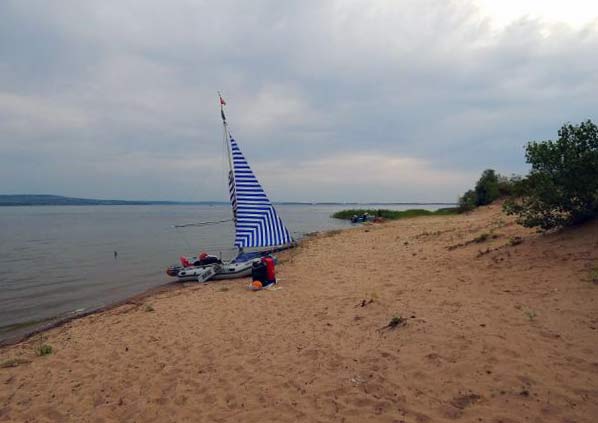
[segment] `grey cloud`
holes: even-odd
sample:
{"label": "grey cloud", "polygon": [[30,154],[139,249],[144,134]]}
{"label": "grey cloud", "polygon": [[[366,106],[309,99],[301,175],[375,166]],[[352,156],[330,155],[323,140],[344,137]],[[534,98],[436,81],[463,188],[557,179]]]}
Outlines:
{"label": "grey cloud", "polygon": [[[45,192],[104,197],[163,199],[223,199],[221,130],[215,91],[223,89],[232,129],[256,170],[278,163],[290,169],[283,179],[258,172],[277,200],[311,200],[342,193],[336,200],[372,200],[371,192],[388,201],[417,199],[417,188],[442,201],[453,200],[463,188],[464,181],[488,166],[505,173],[525,171],[522,146],[528,140],[552,138],[562,122],[592,118],[598,108],[598,63],[598,26],[575,29],[522,19],[497,33],[471,2],[420,1],[386,2],[293,2],[97,1],[3,1],[0,7],[0,174],[3,192]],[[416,169],[432,174],[438,170],[437,182],[401,184],[386,197],[377,178],[349,188],[340,177],[320,185],[313,164],[321,160],[334,165],[334,158],[348,155],[426,163]],[[281,186],[282,179],[288,187],[310,186],[315,192]],[[341,176],[345,169],[336,165],[335,172]],[[406,178],[399,168],[393,177]]]}

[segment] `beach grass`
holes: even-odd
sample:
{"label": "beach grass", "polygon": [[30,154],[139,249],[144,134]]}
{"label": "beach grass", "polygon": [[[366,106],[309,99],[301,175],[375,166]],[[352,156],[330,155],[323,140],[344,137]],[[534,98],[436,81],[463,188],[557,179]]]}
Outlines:
{"label": "beach grass", "polygon": [[36,355],[41,356],[52,354],[53,350],[52,346],[47,344],[43,344],[36,346],[34,350],[36,354]]}
{"label": "beach grass", "polygon": [[351,209],[339,211],[333,214],[332,217],[339,219],[350,220],[352,216],[356,215],[359,216],[367,213],[372,216],[380,217],[391,220],[423,216],[443,216],[457,214],[459,209],[450,207],[452,208],[443,208],[433,211],[422,209],[412,209],[401,211],[385,209]]}

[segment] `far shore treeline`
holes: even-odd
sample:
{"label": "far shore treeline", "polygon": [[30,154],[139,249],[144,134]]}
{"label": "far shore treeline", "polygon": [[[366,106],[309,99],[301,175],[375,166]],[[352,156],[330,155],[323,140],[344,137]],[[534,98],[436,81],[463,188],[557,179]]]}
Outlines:
{"label": "far shore treeline", "polygon": [[[170,201],[148,200],[129,200],[97,199],[68,197],[56,195],[43,194],[0,194],[0,207],[5,206],[94,206],[98,205],[102,206],[141,205],[197,205],[210,206],[223,205],[230,206],[230,201]],[[450,205],[455,203],[417,203],[411,202],[407,203],[403,202],[369,203],[311,202],[275,201],[274,205],[299,205],[308,206],[317,205],[321,206],[356,205],[384,205],[388,206],[405,205]]]}
{"label": "far shore treeline", "polygon": [[517,221],[524,226],[546,230],[583,223],[598,217],[598,128],[590,119],[577,125],[567,123],[558,132],[558,140],[536,141],[529,142],[525,147],[526,160],[531,166],[530,174],[523,176],[517,175],[507,176],[501,175],[492,169],[485,169],[474,188],[465,192],[459,199],[457,208],[445,208],[432,212],[427,210],[417,209],[403,211],[360,209],[345,210],[335,213],[332,217],[349,220],[354,215],[362,215],[366,212],[371,215],[388,219],[395,219],[419,216],[443,215],[469,212],[477,207],[487,205],[502,198],[504,211],[508,214],[517,215]]}
{"label": "far shore treeline", "polygon": [[0,206],[80,206],[103,205],[158,205],[181,204],[176,202],[166,201],[145,201],[109,200],[82,198],[67,197],[63,196],[46,194],[4,194],[0,196]]}

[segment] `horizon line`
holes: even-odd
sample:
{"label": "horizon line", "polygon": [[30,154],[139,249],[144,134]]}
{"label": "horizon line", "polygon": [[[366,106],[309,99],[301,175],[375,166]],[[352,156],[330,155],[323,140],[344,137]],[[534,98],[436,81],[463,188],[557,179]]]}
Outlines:
{"label": "horizon line", "polygon": [[[128,203],[133,203],[141,205],[161,204],[165,205],[170,204],[231,204],[226,200],[134,200],[112,199],[93,198],[83,197],[71,197],[53,194],[0,194],[0,199],[9,197],[24,197],[24,199],[34,197],[50,198],[66,200],[96,202],[105,202],[105,205],[120,205],[109,203],[126,203],[121,205]],[[328,204],[333,205],[353,204],[360,205],[448,205],[457,204],[456,202],[438,201],[336,201],[332,200],[312,201],[291,201],[282,200],[278,201],[272,201],[273,204],[291,204],[314,205],[324,205]]]}

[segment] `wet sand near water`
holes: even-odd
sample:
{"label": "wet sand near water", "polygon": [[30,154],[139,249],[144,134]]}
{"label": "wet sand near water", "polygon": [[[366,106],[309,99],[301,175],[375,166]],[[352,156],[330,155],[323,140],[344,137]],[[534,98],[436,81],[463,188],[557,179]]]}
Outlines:
{"label": "wet sand near water", "polygon": [[[495,205],[466,215],[408,219],[318,235],[280,256],[277,288],[250,293],[247,279],[185,285],[147,296],[99,313],[89,315],[0,350],[0,422],[269,422],[514,422],[595,422],[598,418],[598,286],[592,282],[593,270],[598,264],[598,222],[545,236],[518,226]],[[33,352],[40,343],[51,345],[54,352],[41,358]],[[396,327],[387,326],[394,316]]]}

